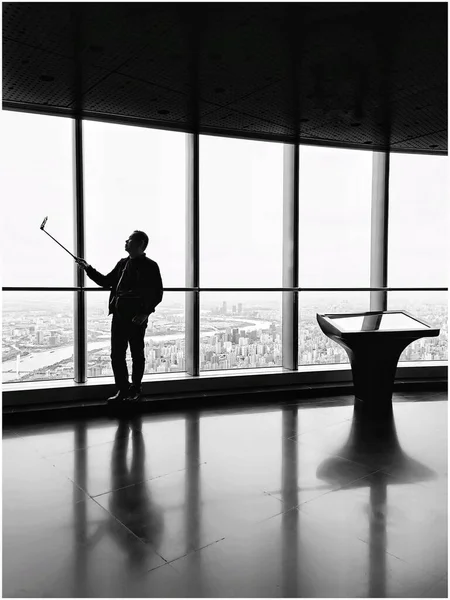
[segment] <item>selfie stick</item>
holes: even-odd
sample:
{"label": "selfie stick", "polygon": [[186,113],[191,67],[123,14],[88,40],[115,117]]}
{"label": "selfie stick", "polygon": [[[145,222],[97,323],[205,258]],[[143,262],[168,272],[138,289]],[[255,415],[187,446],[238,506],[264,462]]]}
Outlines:
{"label": "selfie stick", "polygon": [[48,215],[43,221],[40,227],[40,229],[46,233],[48,235],[65,250],[76,260],[79,260],[74,255],[61,244],[50,234],[44,229],[46,223],[48,219]]}

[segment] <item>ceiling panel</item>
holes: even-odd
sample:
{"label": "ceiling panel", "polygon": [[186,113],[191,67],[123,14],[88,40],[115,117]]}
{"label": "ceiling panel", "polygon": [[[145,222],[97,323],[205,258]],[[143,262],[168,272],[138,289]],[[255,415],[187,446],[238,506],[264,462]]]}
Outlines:
{"label": "ceiling panel", "polygon": [[3,6],[3,108],[83,115],[88,118],[132,122],[180,130],[272,140],[403,151],[447,154],[447,3],[157,3],[48,3],[4,2]]}

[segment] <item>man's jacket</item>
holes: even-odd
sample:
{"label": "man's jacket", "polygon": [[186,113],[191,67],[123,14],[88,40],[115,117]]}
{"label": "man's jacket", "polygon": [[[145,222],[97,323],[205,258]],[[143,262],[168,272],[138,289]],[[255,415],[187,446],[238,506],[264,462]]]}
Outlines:
{"label": "man's jacket", "polygon": [[103,275],[91,266],[86,267],[86,272],[90,279],[103,288],[111,289],[109,300],[109,314],[117,314],[125,316],[134,316],[140,314],[149,315],[155,311],[155,307],[161,302],[163,295],[163,286],[158,264],[144,254],[134,258],[127,257],[120,260],[109,274]]}

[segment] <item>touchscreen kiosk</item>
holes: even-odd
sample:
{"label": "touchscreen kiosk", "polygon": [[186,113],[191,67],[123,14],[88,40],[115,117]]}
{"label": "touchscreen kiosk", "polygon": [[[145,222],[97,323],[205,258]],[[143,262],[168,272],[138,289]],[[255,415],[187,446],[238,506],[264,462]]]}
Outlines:
{"label": "touchscreen kiosk", "polygon": [[422,337],[438,336],[440,332],[439,328],[435,328],[405,311],[375,311],[363,313],[328,314],[317,314],[318,323],[324,334],[344,348],[350,358],[355,394],[355,405],[376,411],[392,411],[392,395],[396,369],[401,353],[412,342]]}

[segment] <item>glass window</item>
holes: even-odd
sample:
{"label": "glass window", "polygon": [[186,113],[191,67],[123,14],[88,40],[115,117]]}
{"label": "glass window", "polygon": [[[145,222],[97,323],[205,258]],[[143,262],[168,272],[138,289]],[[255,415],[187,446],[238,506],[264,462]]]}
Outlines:
{"label": "glass window", "polygon": [[307,146],[301,145],[300,150],[299,213],[299,277],[300,287],[368,287],[370,283],[370,234],[372,175],[372,152]]}
{"label": "glass window", "polygon": [[1,162],[2,198],[2,286],[74,286],[74,260],[45,233],[39,230],[44,217],[48,216],[46,230],[73,254],[74,236],[73,211],[73,161],[72,157],[73,121],[67,118],[3,111],[1,120],[3,149]]}
{"label": "glass window", "polygon": [[147,256],[157,262],[160,268],[164,287],[185,287],[185,155],[185,134],[114,124],[84,121],[84,165],[85,180],[86,260],[102,273],[110,272],[120,258],[127,256],[124,246],[125,241],[133,230],[143,230],[149,237],[149,244],[146,251]]}
{"label": "glass window", "polygon": [[4,383],[66,379],[74,377],[73,292],[3,292],[2,319],[2,374]]}
{"label": "glass window", "polygon": [[281,292],[260,293],[256,292],[241,293],[225,292],[203,292],[200,296],[200,371],[282,366],[282,333],[281,310]]}
{"label": "glass window", "polygon": [[344,348],[325,335],[320,328],[317,322],[316,314],[331,314],[354,313],[368,311],[370,298],[369,292],[322,292],[318,293],[312,292],[300,292],[299,297],[299,352],[298,361],[299,365],[319,365],[349,363],[348,356]]}
{"label": "glass window", "polygon": [[421,338],[415,341],[406,348],[400,357],[400,361],[426,361],[437,360],[444,361],[448,360],[448,298],[447,293],[441,292],[388,292],[388,310],[394,310],[398,309],[405,310],[412,315],[424,321],[431,326],[440,328],[440,335],[436,337],[427,337]]}
{"label": "glass window", "polygon": [[201,135],[200,142],[200,281],[202,287],[278,287],[282,285],[283,165],[283,144],[251,141]]}
{"label": "glass window", "polygon": [[[185,365],[185,292],[165,292],[163,299],[149,319],[145,335],[145,374],[178,372],[186,370]],[[87,296],[87,373],[89,377],[113,376],[111,364],[111,323],[112,317],[108,315],[108,304],[109,292],[103,291],[88,291]],[[130,351],[128,346],[126,358],[131,382],[132,364]]]}
{"label": "glass window", "polygon": [[448,166],[448,158],[422,155],[398,154],[391,154],[390,161],[388,251],[388,281],[390,287],[447,287],[448,263]]}

